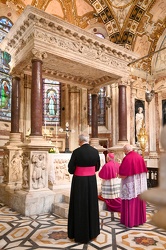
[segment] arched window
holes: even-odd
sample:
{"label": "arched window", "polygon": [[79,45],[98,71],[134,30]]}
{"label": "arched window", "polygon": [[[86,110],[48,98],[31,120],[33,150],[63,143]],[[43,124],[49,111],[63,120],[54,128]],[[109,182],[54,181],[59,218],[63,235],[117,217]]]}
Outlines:
{"label": "arched window", "polygon": [[[98,94],[98,126],[104,126],[106,124],[105,119],[105,113],[106,107],[105,103],[106,89],[104,86],[103,88],[101,88]],[[91,94],[88,94],[88,124],[91,125],[92,121],[92,98]]]}
{"label": "arched window", "polygon": [[[0,50],[0,120],[9,121],[11,121],[11,88],[12,90],[11,78],[9,75],[10,68],[9,64],[11,60],[11,57],[7,52]],[[0,17],[0,44],[4,38],[11,28],[13,24],[7,17]]]}
{"label": "arched window", "polygon": [[101,38],[105,39],[105,36],[101,33],[95,33],[95,35]]}
{"label": "arched window", "polygon": [[43,125],[52,126],[56,125],[54,124],[60,125],[60,121],[61,115],[60,111],[61,109],[61,102],[60,104],[61,95],[60,97],[61,91],[61,84],[58,82],[53,80],[45,79],[43,81],[43,106],[44,104],[43,111]]}

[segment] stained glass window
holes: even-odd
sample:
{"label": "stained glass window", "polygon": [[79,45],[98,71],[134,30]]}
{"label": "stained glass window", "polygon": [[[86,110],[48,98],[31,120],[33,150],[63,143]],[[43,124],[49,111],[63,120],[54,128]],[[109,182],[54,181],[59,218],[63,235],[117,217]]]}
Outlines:
{"label": "stained glass window", "polygon": [[[10,66],[9,64],[11,60],[11,57],[7,52],[0,50],[0,120],[9,121],[11,121],[11,90],[12,88],[11,77],[9,76]],[[4,38],[11,28],[13,24],[12,23],[7,17],[0,17],[0,44]]]}
{"label": "stained glass window", "polygon": [[43,106],[44,104],[43,111],[43,125],[47,125],[49,126],[56,125],[54,124],[60,125],[60,112],[61,108],[60,107],[60,100],[61,86],[59,82],[47,79],[44,79],[43,82]]}
{"label": "stained glass window", "polygon": [[3,78],[1,78],[2,76],[0,75],[0,119],[3,120],[10,121],[11,119],[11,79],[7,78],[9,77]]}
{"label": "stained glass window", "polygon": [[0,30],[6,32],[4,33],[8,33],[13,25],[13,24],[10,19],[9,19],[6,17],[0,17]]}
{"label": "stained glass window", "polygon": [[[106,92],[105,88],[101,88],[98,94],[98,126],[102,126],[103,125],[104,127],[105,123],[105,108],[106,110],[105,104],[105,100]],[[88,111],[88,124],[91,125],[92,117],[92,97],[90,93],[88,96],[88,106],[89,104]]]}

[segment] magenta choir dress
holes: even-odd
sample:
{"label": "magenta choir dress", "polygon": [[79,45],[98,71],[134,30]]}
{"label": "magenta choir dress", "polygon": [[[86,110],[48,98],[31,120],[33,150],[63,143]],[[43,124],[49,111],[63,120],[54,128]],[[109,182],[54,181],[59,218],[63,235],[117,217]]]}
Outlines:
{"label": "magenta choir dress", "polygon": [[147,168],[145,164],[145,162],[141,155],[140,156],[137,152],[131,151],[124,158],[120,166],[119,171],[119,175],[124,176],[126,176],[126,178],[122,179],[121,190],[120,198],[122,199],[121,216],[120,222],[126,226],[127,227],[132,227],[141,225],[146,222],[146,202],[140,199],[139,195],[146,190],[147,190]]}
{"label": "magenta choir dress", "polygon": [[99,177],[102,179],[101,184],[101,197],[105,199],[104,200],[107,206],[107,209],[112,212],[120,212],[121,210],[121,199],[119,198],[120,194],[121,179],[117,177],[119,170],[119,166],[120,164],[114,161],[110,161],[105,164],[104,164],[102,168],[99,172]]}

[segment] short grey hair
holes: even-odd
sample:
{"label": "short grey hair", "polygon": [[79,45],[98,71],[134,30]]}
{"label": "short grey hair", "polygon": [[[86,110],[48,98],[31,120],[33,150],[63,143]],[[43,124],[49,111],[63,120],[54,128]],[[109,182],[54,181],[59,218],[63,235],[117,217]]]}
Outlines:
{"label": "short grey hair", "polygon": [[89,144],[89,135],[87,134],[80,134],[79,137],[79,141],[82,142],[88,142]]}

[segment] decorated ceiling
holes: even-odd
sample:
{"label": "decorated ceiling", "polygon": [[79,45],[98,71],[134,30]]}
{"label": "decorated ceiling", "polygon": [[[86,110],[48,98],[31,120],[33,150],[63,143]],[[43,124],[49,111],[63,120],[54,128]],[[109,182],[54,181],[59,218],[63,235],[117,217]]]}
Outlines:
{"label": "decorated ceiling", "polygon": [[92,26],[93,28],[92,32],[99,32],[96,28],[98,24],[102,25],[105,30],[105,38],[111,41],[137,53],[141,58],[165,46],[164,40],[166,35],[166,0],[39,0],[0,0],[0,15],[6,15],[15,23],[18,17],[27,5],[31,5],[68,22],[87,30]]}
{"label": "decorated ceiling", "polygon": [[166,0],[39,0],[0,0],[0,2],[8,6],[8,15],[13,16],[13,10],[16,14],[13,18],[15,22],[16,15],[20,15],[24,9],[26,5],[31,5],[40,9],[48,13],[59,17],[67,21],[84,29],[88,27],[92,23],[98,22],[103,23],[107,32],[109,40],[113,42],[124,46],[129,49],[134,51],[141,56],[145,55],[149,52],[155,51],[159,39],[162,35],[166,27]]}

